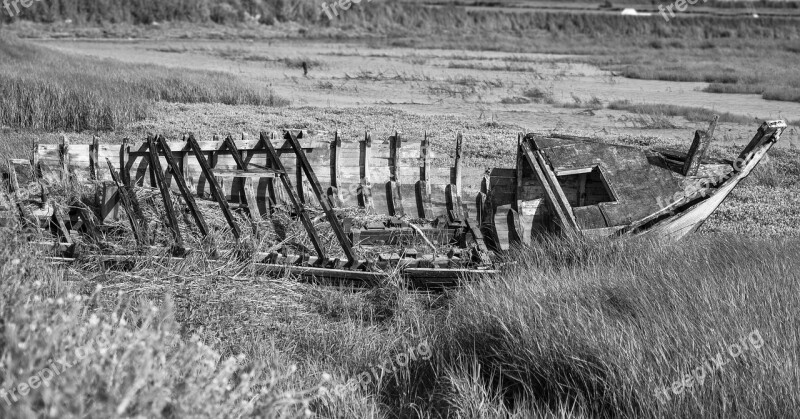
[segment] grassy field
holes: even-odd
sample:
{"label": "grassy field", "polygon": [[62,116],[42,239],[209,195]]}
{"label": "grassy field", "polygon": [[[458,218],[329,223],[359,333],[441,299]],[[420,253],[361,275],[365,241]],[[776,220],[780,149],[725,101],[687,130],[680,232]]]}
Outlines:
{"label": "grassy field", "polygon": [[[249,255],[271,244],[246,235],[240,246],[221,246],[221,264],[209,262],[199,251],[183,262],[145,261],[128,270],[105,270],[89,257],[67,267],[44,264],[21,230],[0,229],[0,417],[166,417],[570,418],[575,417],[791,417],[800,405],[798,310],[800,296],[800,150],[777,146],[698,233],[679,243],[630,238],[599,242],[556,238],[511,251],[500,276],[441,293],[412,292],[395,277],[370,290],[309,285],[294,278],[255,276]],[[158,133],[174,139],[191,130],[200,137],[286,127],[341,131],[345,138],[358,138],[366,127],[381,136],[401,128],[407,138],[421,138],[427,130],[436,152],[452,156],[455,133],[464,132],[466,167],[512,167],[520,124],[441,113],[416,113],[390,106],[324,107],[323,94],[336,94],[344,83],[316,80],[291,85],[321,98],[303,107],[275,95],[269,86],[228,72],[198,71],[74,56],[4,37],[0,41],[0,131],[0,157],[28,158],[32,141],[54,144],[63,133],[79,144],[97,135],[106,143]],[[516,19],[488,14],[483,21],[459,10],[402,12],[401,6],[386,6],[381,15],[363,4],[351,14],[374,26],[384,22],[402,37],[365,40],[365,51],[403,45],[480,50],[571,52],[583,60],[634,76],[679,81],[682,73],[726,86],[762,86],[790,91],[798,76],[785,67],[799,51],[790,49],[797,29],[737,29],[734,39],[722,40],[723,31],[736,29],[736,22],[723,22],[701,34],[680,32],[702,19],[660,34],[660,45],[639,34],[655,29],[649,22],[631,24],[628,44],[599,41],[622,20],[522,16]],[[517,95],[550,112],[584,110],[613,113],[635,120],[637,134],[612,139],[616,142],[641,147],[688,146],[653,134],[659,130],[691,134],[675,121],[706,122],[712,114],[706,109],[591,99],[564,103],[545,88],[530,85]],[[218,58],[248,58],[264,66],[297,67],[296,57],[217,49],[205,51]],[[477,30],[463,40],[454,32],[431,39],[410,32],[437,33],[430,21],[452,17],[459,32]],[[715,157],[734,157],[741,149],[720,130],[710,152]],[[168,235],[155,200],[144,200],[147,213],[164,241]],[[122,252],[133,244],[122,222],[117,235],[107,237],[110,246]],[[488,80],[465,77],[436,82],[440,88],[473,87]],[[723,113],[720,126],[754,125],[748,117]],[[380,90],[385,97],[409,91],[414,80],[396,80],[391,90]],[[737,50],[742,50],[723,73],[710,64]],[[209,207],[210,221],[222,243],[224,220]],[[664,70],[664,62],[684,53],[696,58]],[[774,54],[760,50],[772,36],[783,49]],[[166,45],[163,54],[188,54],[194,52]],[[458,68],[485,72],[491,80],[498,69]],[[539,30],[549,36],[519,42]],[[328,70],[323,60],[312,61],[313,69]],[[357,73],[377,84],[375,73]],[[760,68],[743,57],[762,59]],[[429,60],[421,54],[402,60]],[[758,31],[764,38],[744,41]],[[63,188],[74,198],[82,191]]]}

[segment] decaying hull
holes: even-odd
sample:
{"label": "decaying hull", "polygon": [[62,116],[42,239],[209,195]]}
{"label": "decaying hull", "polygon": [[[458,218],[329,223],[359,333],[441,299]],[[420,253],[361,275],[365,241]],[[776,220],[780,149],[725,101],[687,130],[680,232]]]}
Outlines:
{"label": "decaying hull", "polygon": [[[719,206],[740,181],[746,178],[780,136],[787,125],[782,121],[764,122],[752,140],[735,161],[714,161],[703,155],[713,137],[714,124],[708,131],[698,131],[688,153],[665,150],[643,150],[633,147],[600,143],[587,139],[559,136],[543,137],[531,135],[520,138],[516,172],[505,177],[497,176],[490,180],[489,207],[494,240],[498,247],[505,249],[515,241],[529,243],[534,236],[557,231],[596,236],[628,234],[649,234],[665,237],[680,238],[697,229]],[[515,192],[493,194],[491,190],[511,190]]]}
{"label": "decaying hull", "polygon": [[[152,247],[133,187],[137,185],[161,191],[167,225],[173,233],[171,247],[183,248],[179,217],[173,213],[171,194],[181,195],[201,235],[209,234],[195,197],[216,200],[236,241],[242,233],[230,211],[240,208],[252,218],[254,231],[259,220],[279,210],[291,214],[301,222],[313,244],[316,255],[274,252],[256,255],[256,267],[265,272],[292,272],[316,278],[353,279],[372,284],[388,272],[400,272],[407,278],[429,284],[445,284],[469,273],[494,273],[491,250],[501,253],[516,243],[533,244],[540,235],[563,233],[603,237],[627,234],[647,234],[679,238],[697,229],[751,171],[786,129],[784,121],[765,122],[735,161],[709,159],[705,154],[713,136],[716,120],[707,131],[697,131],[688,151],[648,150],[567,136],[519,135],[515,167],[490,169],[463,167],[461,134],[456,139],[455,155],[437,158],[426,136],[418,143],[406,141],[398,133],[375,143],[368,132],[361,141],[343,141],[337,132],[329,139],[324,132],[286,131],[282,135],[262,133],[257,140],[225,138],[198,142],[192,135],[170,143],[161,135],[136,144],[125,140],[122,145],[86,144],[35,145],[32,161],[13,161],[11,166],[27,166],[44,181],[90,182],[98,187],[98,224],[126,217],[141,249]],[[399,248],[372,261],[357,261],[353,247],[397,246],[403,236],[421,236],[433,252]],[[75,214],[49,214],[64,239],[57,247],[71,247],[70,231],[77,225],[86,230],[94,216],[81,209]],[[313,206],[331,226],[342,252],[335,257],[323,248],[307,212]],[[368,223],[342,218],[342,209],[360,208],[372,216]],[[10,177],[12,190],[18,191],[15,168]],[[23,218],[36,218],[19,207]],[[441,245],[450,248],[443,255]]]}

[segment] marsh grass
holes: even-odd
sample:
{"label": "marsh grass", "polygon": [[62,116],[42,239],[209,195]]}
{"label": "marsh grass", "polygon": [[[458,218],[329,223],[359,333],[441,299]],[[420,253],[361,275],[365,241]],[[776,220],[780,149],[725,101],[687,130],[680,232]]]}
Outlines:
{"label": "marsh grass", "polygon": [[[613,110],[624,110],[642,116],[650,117],[654,121],[665,121],[665,117],[682,117],[691,122],[709,122],[713,119],[714,115],[719,115],[719,121],[744,124],[757,123],[756,119],[748,116],[732,114],[727,112],[717,112],[713,110],[705,108],[659,104],[633,103],[627,100],[617,100],[609,103],[607,107]],[[665,122],[665,125],[670,125],[673,129],[675,126]]]}
{"label": "marsh grass", "polygon": [[75,57],[28,44],[3,35],[0,39],[0,124],[15,128],[50,131],[57,130],[81,131],[86,130],[111,130],[146,118],[152,103],[158,101],[189,103],[219,103],[235,105],[242,104],[277,106],[288,103],[264,87],[252,85],[226,73],[169,69],[160,66],[123,64],[114,61]]}

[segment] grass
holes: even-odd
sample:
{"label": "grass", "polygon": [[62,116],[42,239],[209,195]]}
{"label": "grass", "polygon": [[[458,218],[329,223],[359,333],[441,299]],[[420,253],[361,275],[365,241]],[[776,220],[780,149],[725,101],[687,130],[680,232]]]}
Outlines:
{"label": "grass", "polygon": [[724,112],[720,113],[710,109],[704,108],[657,104],[634,103],[624,100],[610,102],[607,107],[614,110],[624,110],[639,115],[651,116],[655,119],[663,120],[664,117],[682,117],[689,121],[696,122],[710,122],[714,115],[719,115],[719,122],[725,122],[746,124],[757,123],[756,119],[751,117]]}
{"label": "grass", "polygon": [[[694,238],[679,245],[641,240],[594,243],[555,240],[517,251],[510,259],[517,261],[502,276],[439,296],[411,293],[391,284],[369,291],[352,291],[298,284],[290,278],[256,279],[237,261],[210,274],[201,257],[180,265],[143,263],[128,271],[98,273],[90,261],[71,269],[48,267],[12,236],[5,236],[0,253],[5,338],[3,348],[4,388],[10,389],[47,368],[52,358],[76,364],[57,377],[10,405],[0,403],[4,417],[17,417],[25,412],[92,417],[151,415],[206,417],[253,415],[282,416],[301,414],[306,408],[319,417],[569,417],[662,417],[788,415],[798,406],[796,335],[799,247],[796,239],[766,239],[724,235]],[[655,394],[720,352],[730,362],[684,394],[662,403]],[[422,343],[429,344],[431,359],[419,358],[372,379],[368,386],[332,393],[327,390],[376,369]],[[725,353],[728,346],[757,330],[764,341],[760,349],[751,348],[735,359]],[[79,361],[73,352],[87,345],[93,352]]]}
{"label": "grass", "polygon": [[266,106],[285,105],[287,101],[276,96],[266,87],[252,85],[226,73],[169,69],[151,65],[131,65],[108,61],[74,57],[43,48],[30,45],[3,35],[0,39],[0,124],[15,128],[50,131],[57,130],[81,131],[86,130],[112,130],[132,122],[145,119],[153,103],[157,101],[192,103],[248,104]]}

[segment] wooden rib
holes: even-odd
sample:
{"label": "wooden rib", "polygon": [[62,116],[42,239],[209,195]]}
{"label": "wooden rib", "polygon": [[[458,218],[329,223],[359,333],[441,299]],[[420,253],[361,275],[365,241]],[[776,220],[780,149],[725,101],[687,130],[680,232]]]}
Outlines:
{"label": "wooden rib", "polygon": [[148,236],[143,217],[140,217],[141,213],[137,209],[138,206],[133,206],[133,199],[135,199],[135,194],[132,198],[132,192],[127,186],[123,184],[111,161],[107,159],[107,163],[113,181],[116,185],[123,208],[129,220],[136,242],[141,246],[146,246],[148,243]]}
{"label": "wooden rib", "polygon": [[460,132],[456,139],[456,159],[450,174],[450,184],[445,187],[447,212],[449,219],[453,222],[461,222],[465,219],[464,210],[464,206],[460,196],[461,180],[461,137]]}
{"label": "wooden rib", "polygon": [[342,151],[340,134],[338,130],[334,134],[334,139],[331,144],[330,171],[330,179],[331,187],[328,193],[328,197],[332,206],[337,207],[342,206],[341,187],[341,183],[339,178],[341,170],[341,156]]}
{"label": "wooden rib", "polygon": [[371,133],[367,130],[364,141],[360,143],[360,147],[361,185],[359,196],[359,203],[363,208],[368,209],[375,208],[372,202],[370,176],[370,170],[371,148],[372,144]]}
{"label": "wooden rib", "polygon": [[177,247],[182,249],[184,245],[177,218],[175,212],[170,190],[166,182],[164,174],[160,162],[158,149],[153,136],[148,136],[147,141],[150,162],[150,171],[155,175],[156,182],[161,194],[168,223]]}
{"label": "wooden rib", "polygon": [[[205,237],[209,234],[209,230],[202,214],[185,180],[183,173],[174,158],[174,156],[166,140],[163,136],[159,136],[156,141],[158,146],[163,154],[174,179],[185,202],[202,236]],[[188,156],[187,152],[184,156]]]}
{"label": "wooden rib", "polygon": [[70,162],[69,153],[69,139],[65,136],[61,136],[61,144],[59,148],[59,154],[61,162],[62,177],[62,181],[65,182],[69,180],[69,160]]}
{"label": "wooden rib", "polygon": [[432,171],[430,159],[432,150],[430,144],[427,131],[425,131],[423,140],[421,144],[421,148],[422,164],[420,180],[416,192],[418,215],[420,218],[433,219],[433,212],[431,198],[431,186],[430,182]]}
{"label": "wooden rib", "polygon": [[567,231],[574,231],[573,224],[564,212],[552,187],[537,159],[528,142],[523,142],[521,145],[523,155],[526,159],[528,164],[533,168],[539,182],[545,191],[547,201],[551,209],[557,216],[561,226]]}
{"label": "wooden rib", "polygon": [[[130,146],[129,148],[129,140],[127,137],[122,139],[122,144],[120,148],[119,163],[120,171],[119,175],[122,184],[130,188],[131,184],[128,168]],[[109,166],[110,168],[113,166]]]}
{"label": "wooden rib", "polygon": [[390,190],[387,194],[387,198],[391,215],[401,217],[405,215],[402,203],[402,195],[400,189],[400,149],[402,145],[402,140],[399,133],[396,131],[394,136],[389,139],[390,155],[389,159],[390,169],[390,180],[388,184]]}
{"label": "wooden rib", "polygon": [[91,180],[96,181],[101,181],[102,177],[99,168],[99,139],[97,136],[93,136],[92,143],[90,147],[90,168]]}
{"label": "wooden rib", "polygon": [[[301,203],[285,169],[273,145],[265,132],[262,132],[260,138],[264,144],[271,160],[271,165],[278,173],[287,194],[297,214],[306,230],[321,261],[327,260],[325,252],[321,244],[321,242],[304,206]],[[294,141],[290,145],[295,146]]]}
{"label": "wooden rib", "polygon": [[31,162],[32,162],[33,174],[34,178],[41,178],[41,171],[39,165],[39,152],[38,154],[39,145],[38,141],[33,141],[33,150]]}
{"label": "wooden rib", "polygon": [[518,245],[522,243],[522,231],[520,219],[517,211],[513,209],[510,209],[507,214],[508,238],[509,244],[514,245]]}
{"label": "wooden rib", "polygon": [[235,239],[239,240],[241,233],[239,228],[234,219],[228,204],[225,198],[222,194],[223,192],[217,181],[207,160],[196,141],[193,134],[190,134],[187,140],[189,145],[189,149],[193,152],[201,168],[203,174],[210,185],[212,195],[219,205],[226,220],[232,229]]}
{"label": "wooden rib", "polygon": [[[311,186],[312,190],[316,196],[340,245],[348,260],[348,267],[356,262],[356,257],[351,244],[347,236],[344,231],[340,221],[327,199],[323,198],[323,193],[322,188],[310,164],[295,135],[291,132],[287,132],[285,137],[290,143],[295,153],[297,159]],[[320,253],[320,258],[324,259],[324,255]]]}

